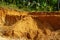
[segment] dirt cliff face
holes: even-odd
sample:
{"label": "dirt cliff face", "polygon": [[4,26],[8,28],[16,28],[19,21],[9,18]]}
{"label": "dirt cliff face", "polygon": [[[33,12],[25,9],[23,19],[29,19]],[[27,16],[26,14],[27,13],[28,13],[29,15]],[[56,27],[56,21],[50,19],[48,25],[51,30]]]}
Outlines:
{"label": "dirt cliff face", "polygon": [[[40,20],[42,22],[46,22],[50,24],[53,29],[54,27],[54,30],[59,30],[60,29],[59,25],[60,27],[60,12],[33,12],[29,14],[34,15],[32,17],[36,18]],[[36,17],[34,17],[34,16],[35,16]]]}
{"label": "dirt cliff face", "polygon": [[[60,40],[59,37],[60,39],[60,36],[58,36],[60,32],[60,31],[57,30],[60,30],[60,26],[59,28],[60,24],[60,12],[29,12],[31,13],[27,12],[21,12],[16,10],[8,9],[0,8],[0,24],[1,22],[0,27],[0,31],[1,29],[0,34],[1,34],[6,37],[20,38],[24,38],[22,37],[26,38],[26,40],[30,39],[33,40],[51,40],[49,39],[57,40],[58,38]],[[6,12],[6,10],[7,10],[7,11]],[[2,19],[2,20],[1,21],[1,19]]]}
{"label": "dirt cliff face", "polygon": [[[12,22],[14,22],[21,18],[21,16],[26,15],[28,15],[28,12],[24,11],[19,11],[11,9],[5,8],[0,7],[0,24],[3,25],[10,25],[15,24]],[[12,20],[10,24],[8,21]],[[8,20],[7,21],[7,19],[8,19]]]}

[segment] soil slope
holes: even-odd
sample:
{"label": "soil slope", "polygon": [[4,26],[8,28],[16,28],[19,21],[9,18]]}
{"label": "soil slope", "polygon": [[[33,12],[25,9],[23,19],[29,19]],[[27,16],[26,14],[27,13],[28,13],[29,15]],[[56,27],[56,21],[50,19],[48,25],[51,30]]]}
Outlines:
{"label": "soil slope", "polygon": [[[60,16],[59,12],[31,12],[33,13],[29,12],[23,12],[17,11],[10,9],[0,8],[0,40],[60,40]],[[7,10],[9,11],[6,11]],[[49,13],[49,14],[48,15],[48,13]],[[7,37],[8,37],[8,38],[7,39]]]}

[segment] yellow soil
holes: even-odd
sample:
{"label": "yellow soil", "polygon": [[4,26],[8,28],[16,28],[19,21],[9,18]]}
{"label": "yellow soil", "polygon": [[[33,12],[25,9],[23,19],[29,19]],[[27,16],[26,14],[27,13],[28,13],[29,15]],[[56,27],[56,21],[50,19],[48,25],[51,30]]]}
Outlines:
{"label": "yellow soil", "polygon": [[[26,40],[29,40],[30,39],[30,40],[52,40],[53,39],[53,40],[57,40],[57,39],[60,40],[60,36],[59,35],[60,35],[60,31],[53,31],[53,29],[52,26],[48,22],[44,21],[42,22],[39,18],[28,16],[29,15],[29,12],[21,12],[16,10],[12,10],[12,9],[5,9],[5,8],[0,8],[0,36],[4,36],[4,37],[11,37],[11,38],[25,38]],[[6,21],[8,22],[5,24]],[[15,40],[18,40],[18,39],[15,39]],[[8,17],[6,18],[6,16]],[[18,20],[16,20],[17,18]],[[12,39],[9,39],[12,40]],[[9,19],[11,19],[9,20]],[[17,21],[15,22],[15,21]],[[13,24],[13,23],[15,23]],[[7,15],[8,15],[8,16]],[[6,24],[7,24],[7,25]],[[12,24],[12,25],[11,25]],[[1,38],[1,37],[0,37]]]}

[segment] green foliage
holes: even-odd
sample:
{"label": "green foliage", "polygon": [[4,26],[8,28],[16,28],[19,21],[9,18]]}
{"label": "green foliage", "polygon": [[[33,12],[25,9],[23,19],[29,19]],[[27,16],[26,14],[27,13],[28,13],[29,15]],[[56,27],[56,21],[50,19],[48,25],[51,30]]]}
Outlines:
{"label": "green foliage", "polygon": [[0,6],[4,5],[5,7],[5,5],[11,8],[17,8],[27,11],[57,11],[57,0],[0,0]]}

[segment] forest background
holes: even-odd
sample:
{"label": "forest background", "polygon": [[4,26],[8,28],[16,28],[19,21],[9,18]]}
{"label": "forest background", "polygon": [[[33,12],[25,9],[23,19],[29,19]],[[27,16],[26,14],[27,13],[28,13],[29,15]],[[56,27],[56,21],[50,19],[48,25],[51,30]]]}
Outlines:
{"label": "forest background", "polygon": [[58,9],[58,1],[56,0],[0,0],[0,7],[6,7],[15,9],[19,10],[28,11],[57,11]]}

